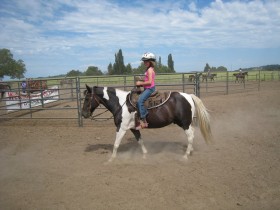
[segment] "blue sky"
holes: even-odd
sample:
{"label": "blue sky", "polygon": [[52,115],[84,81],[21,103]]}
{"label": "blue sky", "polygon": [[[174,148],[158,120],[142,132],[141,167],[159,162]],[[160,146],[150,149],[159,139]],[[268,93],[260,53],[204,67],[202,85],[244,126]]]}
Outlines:
{"label": "blue sky", "polygon": [[273,64],[280,64],[280,0],[274,0],[134,0],[25,0],[0,0],[0,48],[10,49],[16,59],[22,59],[26,65],[27,70],[26,77],[41,77],[68,73],[72,69],[84,71],[90,66],[96,66],[103,71],[107,71],[107,67],[110,62],[114,63],[114,55],[122,48],[125,64],[129,63],[136,68],[140,63],[140,57],[145,52],[152,52],[161,57],[163,64],[167,65],[168,54],[172,54],[175,70],[179,72],[202,71],[207,63],[211,66],[225,66],[229,70]]}

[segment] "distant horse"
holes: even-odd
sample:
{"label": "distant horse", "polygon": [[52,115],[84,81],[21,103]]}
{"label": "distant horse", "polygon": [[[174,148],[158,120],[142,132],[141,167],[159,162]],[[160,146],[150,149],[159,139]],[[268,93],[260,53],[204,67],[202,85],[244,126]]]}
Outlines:
{"label": "distant horse", "polygon": [[195,75],[189,75],[188,81],[191,82],[193,82],[195,79]]}
{"label": "distant horse", "polygon": [[11,88],[8,84],[2,83],[0,83],[0,89],[1,95],[1,99],[3,99],[5,92],[12,90],[11,89]]}
{"label": "distant horse", "polygon": [[[149,113],[147,117],[148,128],[160,128],[175,123],[184,130],[188,140],[188,146],[184,157],[186,160],[193,150],[193,146],[194,130],[191,124],[195,115],[196,114],[201,132],[206,142],[211,141],[211,132],[209,114],[207,110],[200,99],[194,95],[180,92],[171,92],[169,99],[159,106],[157,106],[148,110]],[[147,154],[147,151],[141,138],[140,131],[135,129],[136,123],[137,110],[131,103],[129,99],[131,92],[128,92],[110,87],[90,87],[86,85],[86,90],[83,92],[85,97],[82,110],[82,116],[85,118],[89,118],[97,107],[101,104],[105,106],[113,115],[116,128],[116,137],[112,155],[109,161],[111,161],[116,157],[117,151],[123,137],[127,130],[131,130],[142,149],[143,155]]]}
{"label": "distant horse", "polygon": [[243,83],[244,83],[245,79],[245,76],[247,76],[247,81],[248,79],[248,72],[241,72],[237,73],[234,73],[233,76],[235,76],[236,80],[235,79],[235,83],[237,82],[240,83],[238,82]]}
{"label": "distant horse", "polygon": [[202,76],[202,82],[206,81],[206,83],[209,78],[211,80],[209,81],[214,81],[214,77],[218,75],[216,74],[208,74],[210,75],[205,74],[201,74]]}

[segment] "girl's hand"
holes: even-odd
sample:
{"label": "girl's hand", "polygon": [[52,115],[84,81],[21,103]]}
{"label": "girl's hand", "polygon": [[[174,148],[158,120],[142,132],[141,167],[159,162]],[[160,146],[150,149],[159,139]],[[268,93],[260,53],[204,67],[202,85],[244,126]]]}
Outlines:
{"label": "girl's hand", "polygon": [[142,84],[142,82],[141,81],[137,81],[136,84],[136,86],[141,86]]}

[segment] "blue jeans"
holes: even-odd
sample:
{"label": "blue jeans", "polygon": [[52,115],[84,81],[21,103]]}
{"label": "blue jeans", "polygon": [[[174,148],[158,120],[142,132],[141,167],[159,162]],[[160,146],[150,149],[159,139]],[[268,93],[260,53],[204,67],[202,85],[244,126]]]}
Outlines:
{"label": "blue jeans", "polygon": [[155,90],[155,87],[151,87],[153,88],[148,88],[143,91],[139,97],[137,103],[138,109],[140,113],[140,118],[143,119],[147,116],[148,112],[144,105],[144,103]]}

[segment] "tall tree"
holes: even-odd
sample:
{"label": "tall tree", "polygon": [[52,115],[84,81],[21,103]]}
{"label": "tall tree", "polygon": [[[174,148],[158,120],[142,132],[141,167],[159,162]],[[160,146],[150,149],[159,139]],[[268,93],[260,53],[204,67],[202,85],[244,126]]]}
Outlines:
{"label": "tall tree", "polygon": [[113,67],[112,63],[110,63],[107,68],[108,74],[109,75],[113,75],[114,71],[113,73]]}
{"label": "tall tree", "polygon": [[115,54],[115,63],[113,65],[113,74],[121,75],[126,73],[126,71],[124,63],[124,59],[122,54],[122,50],[120,48],[117,54]]}
{"label": "tall tree", "polygon": [[130,63],[129,62],[125,68],[126,72],[126,74],[130,74],[128,75],[132,74],[132,67]]}
{"label": "tall tree", "polygon": [[211,69],[208,63],[206,63],[206,66],[204,68],[204,72],[207,72]]}
{"label": "tall tree", "polygon": [[160,55],[157,63],[157,64],[160,69],[162,65],[161,59],[161,57]]}
{"label": "tall tree", "polygon": [[168,67],[170,72],[173,73],[175,72],[174,67],[174,62],[172,58],[172,56],[170,53],[168,56]]}

